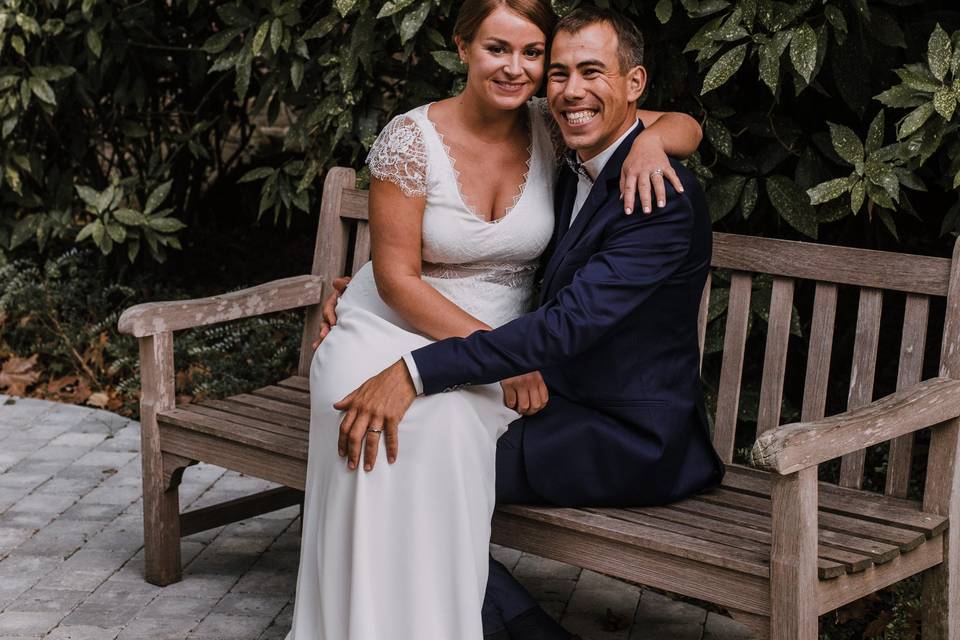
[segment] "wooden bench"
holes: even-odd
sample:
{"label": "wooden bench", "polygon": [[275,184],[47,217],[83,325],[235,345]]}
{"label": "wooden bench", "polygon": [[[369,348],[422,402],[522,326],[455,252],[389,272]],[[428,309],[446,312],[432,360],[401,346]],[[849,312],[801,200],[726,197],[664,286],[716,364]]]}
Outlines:
{"label": "wooden bench", "polygon": [[[923,638],[960,639],[960,533],[947,525],[958,518],[960,398],[960,253],[951,260],[723,234],[714,234],[713,266],[730,275],[714,434],[714,443],[729,470],[721,488],[665,507],[619,509],[500,507],[494,517],[494,542],[632,581],[716,603],[763,638],[816,640],[818,616],[916,573],[923,573]],[[320,321],[320,304],[334,275],[355,271],[368,258],[367,193],[355,188],[355,171],[336,167],[326,176],[312,274],[200,300],[143,304],[127,310],[119,320],[120,331],[139,337],[143,390],[141,404],[146,580],[162,586],[180,579],[180,536],[299,502],[304,484],[309,420],[308,372]],[[178,406],[174,402],[173,331],[299,307],[307,308],[298,375],[246,394]],[[284,488],[181,515],[177,489],[183,469],[199,460],[277,482]],[[746,434],[757,469],[732,463],[746,356],[763,363],[755,433]],[[874,401],[883,299],[903,314],[895,393]],[[806,360],[786,367],[795,287],[815,287]],[[764,350],[746,348],[754,278],[759,274],[773,276]],[[847,291],[857,294],[857,323],[851,358],[832,358],[838,301]],[[885,491],[862,491],[866,448],[890,441]],[[915,431],[930,430],[922,501],[907,499]],[[785,373],[803,370],[802,422],[780,426]],[[850,370],[846,411],[825,419],[829,384],[845,366]],[[938,376],[921,381],[927,333],[942,341]],[[818,482],[818,466],[840,456],[839,484]],[[700,339],[703,346],[711,288],[707,283],[701,311]],[[932,308],[945,307],[943,335],[930,320]]]}

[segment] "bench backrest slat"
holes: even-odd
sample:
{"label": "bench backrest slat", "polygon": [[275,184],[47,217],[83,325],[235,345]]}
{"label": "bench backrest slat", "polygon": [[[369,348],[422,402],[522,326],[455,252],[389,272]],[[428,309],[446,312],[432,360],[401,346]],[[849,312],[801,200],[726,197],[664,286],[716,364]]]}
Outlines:
{"label": "bench backrest slat", "polygon": [[710,301],[710,296],[712,285],[712,277],[708,276],[705,281],[704,288],[702,293],[698,315],[698,341],[700,352],[700,365],[702,369],[703,357],[708,320]]}
{"label": "bench backrest slat", "polygon": [[[929,313],[929,296],[909,294],[906,297],[897,380],[897,389],[905,389],[915,384],[921,380]],[[907,434],[891,441],[885,490],[885,494],[899,497],[907,497],[914,441],[914,434]]]}
{"label": "bench backrest slat", "polygon": [[715,267],[818,281],[941,296],[946,296],[950,261],[940,258],[774,239],[719,233],[714,233],[712,265]]}
{"label": "bench backrest slat", "polygon": [[825,416],[827,394],[832,353],[837,302],[837,285],[832,283],[818,282],[815,289],[813,314],[811,324],[801,414],[801,420],[806,421],[818,420]]}
{"label": "bench backrest slat", "polygon": [[714,445],[724,463],[732,460],[738,416],[744,355],[750,315],[750,302],[752,291],[752,277],[749,273],[735,272],[731,275],[721,371],[718,392],[714,436]]}
{"label": "bench backrest slat", "polygon": [[[876,367],[883,294],[883,290],[871,288],[861,288],[848,399],[847,410],[858,408],[872,402]],[[865,449],[843,456],[840,473],[840,486],[858,488],[862,486],[865,455]]]}
{"label": "bench backrest slat", "polygon": [[757,421],[757,435],[780,425],[781,410],[788,346],[793,308],[794,280],[789,278],[774,277],[769,308],[767,335]]}

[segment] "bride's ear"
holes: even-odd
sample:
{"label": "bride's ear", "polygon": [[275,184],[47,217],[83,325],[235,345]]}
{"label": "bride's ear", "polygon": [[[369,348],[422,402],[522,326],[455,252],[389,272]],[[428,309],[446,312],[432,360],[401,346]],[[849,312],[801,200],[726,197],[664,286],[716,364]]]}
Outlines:
{"label": "bride's ear", "polygon": [[457,48],[458,54],[461,62],[465,64],[467,61],[467,44],[460,35],[458,35],[453,38],[455,44]]}

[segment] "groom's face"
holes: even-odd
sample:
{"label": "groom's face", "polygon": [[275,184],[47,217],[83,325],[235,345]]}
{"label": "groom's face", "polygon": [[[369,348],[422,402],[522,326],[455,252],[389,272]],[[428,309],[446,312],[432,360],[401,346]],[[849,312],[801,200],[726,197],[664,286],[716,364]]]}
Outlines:
{"label": "groom's face", "polygon": [[622,69],[618,53],[619,44],[616,32],[610,24],[602,22],[589,25],[574,33],[559,31],[553,41],[547,77],[547,96],[553,116],[558,122],[566,144],[577,151],[583,160],[588,160],[608,147],[633,126],[636,120],[636,101],[642,93],[647,75],[642,66],[626,69]]}

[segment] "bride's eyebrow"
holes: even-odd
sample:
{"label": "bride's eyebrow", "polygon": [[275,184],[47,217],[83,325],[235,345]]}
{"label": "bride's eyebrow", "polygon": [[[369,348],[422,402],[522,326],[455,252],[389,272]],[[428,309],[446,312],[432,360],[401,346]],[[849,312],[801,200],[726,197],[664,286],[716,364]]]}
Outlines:
{"label": "bride's eyebrow", "polygon": [[[512,45],[508,41],[498,38],[491,36],[486,37],[483,41],[488,44],[495,44],[506,47],[510,47]],[[542,47],[546,46],[544,41],[536,41],[534,42],[528,43],[519,47],[524,49],[536,46]]]}

